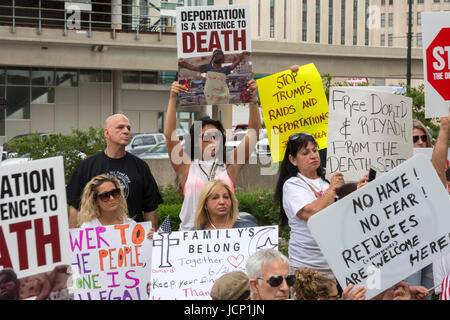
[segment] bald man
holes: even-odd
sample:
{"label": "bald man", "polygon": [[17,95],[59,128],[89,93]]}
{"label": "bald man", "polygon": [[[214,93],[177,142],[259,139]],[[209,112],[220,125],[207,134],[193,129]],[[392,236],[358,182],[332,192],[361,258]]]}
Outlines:
{"label": "bald man", "polygon": [[106,149],[88,158],[81,162],[72,175],[66,188],[67,197],[67,201],[70,206],[69,213],[69,227],[72,228],[78,227],[78,211],[83,189],[87,182],[99,174],[107,174],[116,177],[121,183],[128,205],[129,216],[137,222],[151,221],[154,228],[157,229],[157,207],[162,201],[157,185],[146,162],[124,150],[130,140],[131,127],[128,118],[122,114],[114,114],[105,120],[104,135],[106,139]]}

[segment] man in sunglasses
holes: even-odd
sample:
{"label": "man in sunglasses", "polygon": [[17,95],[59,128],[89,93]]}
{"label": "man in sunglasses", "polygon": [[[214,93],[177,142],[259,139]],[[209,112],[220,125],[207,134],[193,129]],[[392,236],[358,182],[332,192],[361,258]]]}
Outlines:
{"label": "man in sunglasses", "polygon": [[137,222],[151,221],[153,228],[157,228],[158,219],[156,210],[159,204],[163,201],[154,178],[150,171],[149,167],[145,161],[127,152],[125,148],[128,144],[130,140],[131,128],[130,122],[126,116],[122,114],[115,114],[108,117],[105,122],[104,135],[106,139],[106,149],[82,161],[78,166],[72,175],[66,188],[67,197],[67,201],[70,206],[69,213],[69,227],[72,228],[78,227],[78,212],[82,191],[86,184],[94,177],[100,174],[106,174],[114,177],[119,180],[127,202],[129,216]]}
{"label": "man in sunglasses", "polygon": [[256,252],[247,259],[246,266],[246,270],[249,277],[249,284],[251,291],[250,300],[284,300],[289,299],[290,287],[293,286],[296,280],[295,275],[290,274],[288,259],[281,253],[273,249],[264,249]]}

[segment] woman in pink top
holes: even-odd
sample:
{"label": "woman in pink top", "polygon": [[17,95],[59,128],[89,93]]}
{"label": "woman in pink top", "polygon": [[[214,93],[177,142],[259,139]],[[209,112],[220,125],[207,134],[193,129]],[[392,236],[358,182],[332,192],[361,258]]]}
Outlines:
{"label": "woman in pink top", "polygon": [[194,217],[200,192],[206,182],[216,179],[225,181],[233,190],[240,171],[248,160],[257,142],[261,125],[257,96],[257,82],[253,79],[248,82],[248,89],[251,94],[252,98],[249,108],[250,113],[248,122],[249,128],[248,132],[241,142],[238,147],[226,154],[225,149],[226,134],[220,121],[205,117],[195,121],[190,130],[190,138],[185,141],[190,145],[189,152],[185,152],[175,132],[176,128],[176,107],[178,94],[187,91],[186,87],[176,82],[172,83],[165,124],[166,143],[170,160],[184,192],[184,200],[180,215],[181,222],[179,230],[191,230],[194,226]]}

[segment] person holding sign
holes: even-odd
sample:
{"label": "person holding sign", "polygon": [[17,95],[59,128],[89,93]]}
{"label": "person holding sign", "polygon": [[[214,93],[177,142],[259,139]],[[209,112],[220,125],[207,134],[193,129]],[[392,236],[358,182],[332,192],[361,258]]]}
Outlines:
{"label": "person holding sign", "polygon": [[257,225],[249,221],[239,221],[238,201],[230,186],[221,180],[213,180],[206,183],[200,194],[196,212],[195,215],[195,230],[210,230],[236,228],[256,227]]}
{"label": "person holding sign", "polygon": [[[252,103],[250,103],[249,130],[237,148],[232,151],[228,155],[224,152],[225,148],[225,131],[220,121],[205,117],[194,122],[190,129],[190,154],[184,152],[176,134],[172,135],[176,129],[176,107],[178,94],[187,91],[186,87],[176,82],[172,84],[165,125],[165,133],[168,152],[171,164],[183,189],[184,199],[180,214],[181,223],[180,230],[191,230],[194,226],[194,216],[200,193],[206,182],[215,179],[225,181],[233,191],[240,171],[248,160],[256,144],[261,124],[256,94],[257,90],[257,82],[251,79],[248,83],[249,90],[252,96]],[[227,161],[227,159],[236,159],[239,161]]]}
{"label": "person holding sign", "polygon": [[345,184],[342,173],[334,173],[329,183],[325,178],[318,151],[318,146],[314,138],[308,133],[295,133],[290,136],[281,166],[280,173],[275,192],[275,196],[280,202],[283,224],[288,220],[291,229],[289,245],[289,260],[292,270],[305,267],[332,275],[332,272],[318,245],[314,239],[307,225],[308,218],[335,202],[336,196],[336,189]]}
{"label": "person holding sign", "polygon": [[[424,124],[420,121],[416,119],[413,119],[413,138],[414,148],[429,148],[433,147],[431,141],[431,136]],[[411,286],[424,286],[428,288],[432,287],[433,283],[433,274],[432,263],[424,268],[409,276],[406,280]],[[432,296],[429,296],[425,299],[430,300]]]}

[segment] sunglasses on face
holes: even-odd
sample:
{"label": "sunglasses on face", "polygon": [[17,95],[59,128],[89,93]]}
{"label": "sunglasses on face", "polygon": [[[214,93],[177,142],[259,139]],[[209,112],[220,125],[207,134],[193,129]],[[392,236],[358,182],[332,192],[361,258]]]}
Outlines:
{"label": "sunglasses on face", "polygon": [[98,198],[104,202],[109,201],[111,196],[115,199],[117,199],[120,195],[120,188],[116,188],[116,189],[111,190],[107,192],[102,193],[96,196],[96,198]]}
{"label": "sunglasses on face", "polygon": [[296,279],[295,275],[289,275],[285,277],[278,275],[273,275],[275,276],[271,276],[269,279],[259,278],[258,279],[264,280],[272,287],[277,287],[281,285],[283,281],[283,279],[285,279],[287,284],[289,287],[294,285],[296,281]]}
{"label": "sunglasses on face", "polygon": [[289,140],[292,141],[297,139],[304,135],[311,136],[311,134],[306,132],[303,132],[299,133],[295,133],[289,136]]}
{"label": "sunglasses on face", "polygon": [[427,140],[427,135],[423,134],[425,135],[416,135],[418,136],[414,135],[413,138],[413,143],[416,143],[419,139],[420,138],[422,142],[426,142]]}
{"label": "sunglasses on face", "polygon": [[208,142],[212,140],[214,137],[214,140],[218,139],[218,137],[219,133],[217,132],[206,132],[202,134],[202,140],[204,141],[208,141]]}

